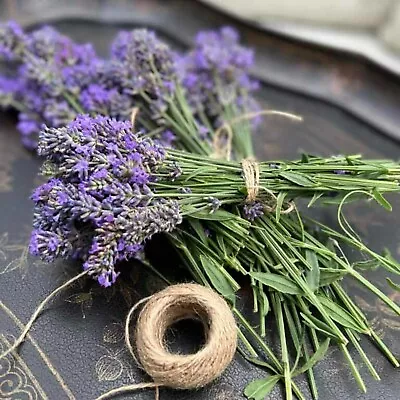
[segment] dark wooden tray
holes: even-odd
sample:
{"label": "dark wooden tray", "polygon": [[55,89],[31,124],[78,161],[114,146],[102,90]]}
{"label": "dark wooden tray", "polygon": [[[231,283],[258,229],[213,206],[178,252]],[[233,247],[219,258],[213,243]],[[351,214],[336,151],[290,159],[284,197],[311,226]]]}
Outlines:
{"label": "dark wooden tray", "polygon": [[[264,128],[255,138],[260,159],[297,157],[300,151],[322,154],[359,153],[372,157],[398,157],[400,145],[393,137],[400,137],[398,105],[400,85],[397,78],[359,59],[297,43],[244,25],[192,1],[116,1],[26,2],[2,2],[9,7],[2,7],[3,19],[11,15],[28,25],[48,21],[77,40],[94,42],[99,51],[105,53],[117,29],[150,25],[177,47],[186,46],[196,30],[228,24],[235,25],[241,32],[245,41],[256,49],[258,61],[254,73],[263,80],[260,99],[265,107],[292,112],[304,116],[303,124],[294,124],[280,118],[265,118]],[[76,286],[53,303],[40,318],[20,351],[21,358],[0,368],[0,380],[10,377],[17,390],[11,399],[92,399],[109,389],[131,381],[140,382],[148,380],[133,363],[124,349],[121,327],[129,304],[162,287],[161,283],[151,277],[139,266],[135,266],[130,280],[123,282],[115,292],[101,290],[89,285]],[[13,114],[0,113],[0,321],[0,333],[8,332],[5,339],[0,335],[0,347],[20,332],[21,323],[26,322],[36,305],[71,273],[78,271],[79,266],[58,264],[45,265],[27,256],[26,245],[29,235],[32,205],[28,198],[32,189],[38,182],[35,176],[41,161],[21,148]],[[374,399],[398,400],[398,372],[370,345],[369,352],[384,382],[373,382],[365,369],[361,369],[369,390],[365,396],[359,392],[340,352],[333,349],[328,358],[317,366],[316,373],[321,399]],[[400,217],[398,212],[400,200],[393,197],[394,211],[390,215],[372,204],[348,208],[349,220],[368,243],[376,249],[388,248],[399,257]],[[252,367],[238,355],[223,377],[209,387],[195,392],[162,391],[161,399],[243,399],[242,391],[247,382],[263,375],[263,371]],[[400,355],[400,322],[383,306],[349,282],[349,286],[396,354]],[[191,326],[185,326],[189,339],[178,343],[180,347],[192,347],[198,338]],[[120,398],[154,399],[153,392],[140,392]],[[329,223],[334,223],[335,210],[322,210],[318,213]],[[385,273],[381,271],[371,275],[376,283],[385,289]],[[244,310],[249,312],[250,300],[245,289],[242,293]],[[281,388],[276,388],[270,398],[282,399]],[[0,398],[7,397],[0,384]],[[165,268],[175,268],[170,262]]]}

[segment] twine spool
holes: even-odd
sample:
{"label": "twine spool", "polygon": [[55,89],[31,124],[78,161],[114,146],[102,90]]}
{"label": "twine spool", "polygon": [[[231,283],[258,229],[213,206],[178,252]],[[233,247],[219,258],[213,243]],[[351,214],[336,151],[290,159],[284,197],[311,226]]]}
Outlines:
{"label": "twine spool", "polygon": [[[136,351],[139,361],[143,368],[153,379],[156,384],[177,389],[193,389],[205,386],[220,376],[233,359],[237,345],[237,326],[231,311],[226,302],[215,292],[208,288],[195,284],[179,284],[168,287],[152,296],[141,311],[137,322],[135,335],[136,341]],[[185,355],[172,353],[168,350],[165,340],[166,331],[172,324],[184,319],[198,319],[203,325],[207,342],[197,353]]]}
{"label": "twine spool", "polygon": [[[235,320],[231,311],[224,299],[212,290],[197,284],[179,284],[168,287],[152,296],[141,300],[128,313],[125,329],[125,340],[132,356],[154,381],[127,385],[113,389],[97,398],[101,400],[124,393],[154,387],[156,399],[160,398],[158,387],[165,386],[176,389],[192,389],[204,387],[220,376],[233,359],[237,345],[237,328]],[[202,322],[206,338],[206,343],[197,353],[186,355],[170,353],[165,342],[166,331],[172,324],[184,319],[195,319]],[[13,345],[0,355],[0,360],[15,351],[25,338],[32,326],[48,303],[58,294],[78,280],[87,275],[89,271],[84,271],[61,285],[46,297],[39,305]],[[129,326],[134,310],[147,301],[139,316],[135,331],[137,360],[130,339]]]}

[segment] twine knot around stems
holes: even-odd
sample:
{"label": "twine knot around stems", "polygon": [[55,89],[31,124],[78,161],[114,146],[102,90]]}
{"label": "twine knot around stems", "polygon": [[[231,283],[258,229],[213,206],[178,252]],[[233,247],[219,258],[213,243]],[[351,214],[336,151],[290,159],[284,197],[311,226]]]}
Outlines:
{"label": "twine knot around stems", "polygon": [[[255,158],[250,157],[242,160],[241,162],[243,174],[243,178],[246,186],[247,196],[245,200],[246,203],[254,203],[259,197],[259,193],[260,189],[261,189],[268,194],[269,198],[268,200],[264,200],[262,201],[265,211],[270,213],[276,210],[278,200],[276,195],[270,190],[264,187],[260,187],[260,169],[259,164]],[[285,203],[286,207],[281,209],[280,212],[282,214],[289,214],[295,209],[295,205],[293,201]]]}
{"label": "twine knot around stems", "polygon": [[260,170],[258,162],[253,158],[246,158],[241,161],[242,168],[244,181],[246,186],[247,194],[246,202],[249,203],[256,201],[259,191],[260,186],[259,185],[260,174]]}
{"label": "twine knot around stems", "polygon": [[[156,398],[158,398],[158,388],[162,386],[177,389],[197,389],[205,386],[220,376],[233,359],[237,345],[237,326],[231,310],[223,298],[209,288],[196,284],[177,284],[169,287],[149,297],[142,300],[133,307],[128,314],[125,326],[125,338],[126,344],[133,358],[144,371],[152,378],[154,382],[127,385],[111,390],[95,400],[101,400],[127,392],[150,387],[156,389]],[[202,323],[206,339],[205,345],[196,353],[186,355],[171,353],[168,349],[165,339],[166,332],[174,323],[186,319],[196,319]],[[135,347],[131,344],[130,326],[133,315],[137,308],[144,303],[145,304],[138,318],[135,331]]]}
{"label": "twine knot around stems", "polygon": [[[257,111],[245,113],[223,123],[215,132],[212,145],[213,151],[211,155],[213,158],[230,160],[232,151],[232,142],[234,137],[233,126],[243,121],[250,120],[259,116],[272,115],[282,116],[295,121],[303,121],[302,117],[294,114],[275,110],[265,109]],[[260,189],[268,193],[269,200],[263,200],[264,208],[267,212],[275,212],[277,205],[277,197],[273,192],[264,187],[260,187],[259,183],[260,177],[260,170],[259,165],[254,157],[248,157],[241,161],[243,173],[243,177],[245,181],[247,192],[246,203],[254,203],[258,198]],[[288,202],[286,208],[281,208],[280,213],[284,214],[288,214],[296,208],[294,202]]]}

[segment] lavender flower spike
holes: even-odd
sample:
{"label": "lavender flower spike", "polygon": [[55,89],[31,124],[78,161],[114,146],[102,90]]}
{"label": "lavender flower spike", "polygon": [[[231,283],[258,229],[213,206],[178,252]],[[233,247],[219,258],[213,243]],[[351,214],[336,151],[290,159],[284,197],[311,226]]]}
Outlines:
{"label": "lavender flower spike", "polygon": [[238,33],[232,28],[224,27],[217,31],[202,31],[196,37],[194,49],[185,54],[177,60],[177,69],[179,78],[186,91],[186,96],[191,107],[199,113],[204,112],[214,125],[218,125],[224,113],[224,108],[233,105],[240,111],[255,111],[259,109],[258,104],[250,94],[258,88],[258,82],[249,77],[249,70],[254,62],[254,54],[252,50],[240,45]]}
{"label": "lavender flower spike", "polygon": [[36,189],[31,198],[35,201],[34,228],[30,245],[31,253],[51,262],[57,257],[77,257],[84,262],[84,267],[103,286],[108,287],[114,283],[120,273],[116,270],[118,261],[140,256],[144,243],[156,233],[172,231],[182,220],[178,201],[155,198],[148,185],[157,169],[164,161],[165,153],[164,148],[147,139],[143,139],[134,134],[130,123],[100,116],[93,118],[84,115],[78,117],[64,128],[46,128],[41,132],[38,149],[39,154],[46,157],[45,171],[55,174],[48,182]]}

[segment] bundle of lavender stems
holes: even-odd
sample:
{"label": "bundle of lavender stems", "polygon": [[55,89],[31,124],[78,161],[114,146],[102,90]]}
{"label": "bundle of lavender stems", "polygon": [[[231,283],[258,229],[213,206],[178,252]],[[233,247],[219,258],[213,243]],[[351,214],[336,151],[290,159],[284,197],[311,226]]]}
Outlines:
{"label": "bundle of lavender stems", "polygon": [[[279,381],[284,381],[286,399],[305,397],[293,379],[306,372],[313,398],[319,397],[312,367],[325,356],[330,345],[339,346],[360,388],[365,391],[366,387],[348,346],[353,346],[375,379],[380,379],[359,338],[366,335],[396,368],[400,365],[341,282],[347,275],[369,290],[400,316],[400,307],[364,276],[364,269],[382,267],[392,274],[400,274],[400,265],[388,254],[379,254],[363,243],[348,223],[343,213],[346,203],[372,200],[390,211],[392,207],[383,194],[400,191],[400,164],[390,160],[369,160],[357,155],[324,158],[306,154],[298,161],[255,161],[252,143],[252,131],[259,128],[263,112],[254,96],[259,84],[248,75],[253,62],[253,52],[240,44],[237,32],[229,27],[197,34],[193,48],[182,54],[175,53],[152,32],[142,29],[119,33],[112,44],[109,58],[101,59],[90,44],[78,44],[49,26],[27,33],[14,22],[0,25],[0,56],[5,62],[6,74],[0,78],[0,107],[17,110],[22,144],[45,159],[41,172],[49,179],[33,192],[34,218],[30,252],[51,263],[57,258],[79,260],[87,273],[105,287],[113,285],[121,272],[121,261],[135,258],[147,263],[143,250],[155,234],[165,235],[196,282],[212,288],[226,298],[239,322],[240,353],[251,363],[267,371],[266,378],[249,383],[244,392],[248,399],[264,399]],[[295,204],[307,198],[309,207],[319,204],[337,208],[340,231],[306,218]],[[259,317],[255,326],[235,307],[240,275],[247,277],[253,293],[254,311]],[[361,260],[350,262],[343,251],[343,246],[357,250]],[[276,351],[267,345],[266,335],[279,337],[280,350]],[[266,321],[272,314],[278,327],[273,333],[266,328]]]}

